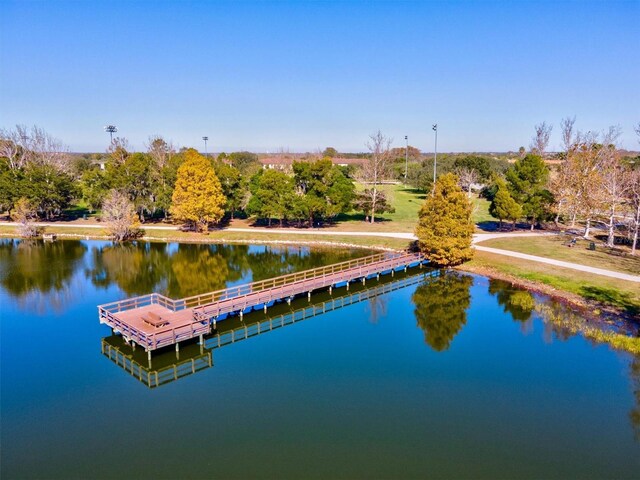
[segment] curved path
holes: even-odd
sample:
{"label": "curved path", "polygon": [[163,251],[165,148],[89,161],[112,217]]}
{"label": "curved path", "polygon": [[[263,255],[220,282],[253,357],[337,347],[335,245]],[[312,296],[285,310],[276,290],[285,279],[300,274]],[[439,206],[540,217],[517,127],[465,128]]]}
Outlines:
{"label": "curved path", "polygon": [[[479,242],[496,238],[523,236],[532,236],[555,235],[551,233],[525,232],[514,233],[480,233],[474,234],[473,241],[474,247],[480,251],[527,260],[618,279],[640,283],[640,276],[593,267],[532,255],[517,252],[478,245]],[[416,236],[412,233],[406,232],[380,232],[346,231],[304,230],[295,229],[237,228],[223,228],[221,231],[252,233],[265,233],[289,235],[336,236],[372,237],[393,238],[412,240],[416,240]],[[45,227],[91,228],[102,229],[106,227],[99,224],[71,224],[59,222],[41,222],[34,225]],[[144,230],[180,230],[179,226],[169,225],[165,226],[151,225],[143,225]],[[20,224],[13,222],[0,222],[0,225],[15,226]]]}

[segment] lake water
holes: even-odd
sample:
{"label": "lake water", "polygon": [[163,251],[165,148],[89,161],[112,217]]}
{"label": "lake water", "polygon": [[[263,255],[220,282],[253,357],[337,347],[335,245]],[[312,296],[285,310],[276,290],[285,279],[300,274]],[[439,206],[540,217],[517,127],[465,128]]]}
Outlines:
{"label": "lake water", "polygon": [[533,304],[550,301],[479,276],[416,269],[377,281],[323,293],[272,308],[267,315],[256,313],[219,322],[219,335],[210,337],[204,346],[185,344],[177,357],[173,349],[155,354],[150,369],[143,351],[132,352],[98,320],[96,305],[156,290],[176,298],[348,259],[369,252],[299,248],[145,243],[119,246],[93,241],[62,241],[47,244],[0,240],[1,390],[1,478],[461,478],[640,478],[640,359],[553,329],[536,315]]}

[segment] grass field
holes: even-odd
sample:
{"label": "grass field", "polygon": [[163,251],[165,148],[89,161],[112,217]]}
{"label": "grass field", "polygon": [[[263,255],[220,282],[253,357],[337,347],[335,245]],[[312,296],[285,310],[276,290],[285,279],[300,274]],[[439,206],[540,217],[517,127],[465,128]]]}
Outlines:
{"label": "grass field", "polygon": [[551,258],[564,261],[631,274],[640,275],[640,255],[633,256],[618,249],[609,249],[598,244],[595,251],[588,250],[589,241],[579,238],[575,246],[569,248],[566,244],[571,237],[560,235],[550,235],[535,237],[512,237],[488,240],[480,244],[484,246],[503,249],[528,254]]}
{"label": "grass field", "polygon": [[475,255],[473,260],[463,265],[461,269],[487,275],[494,271],[546,285],[558,290],[573,293],[585,299],[599,302],[606,305],[618,308],[632,315],[640,315],[640,286],[636,283],[563,268],[495,254],[486,252],[476,251]]}

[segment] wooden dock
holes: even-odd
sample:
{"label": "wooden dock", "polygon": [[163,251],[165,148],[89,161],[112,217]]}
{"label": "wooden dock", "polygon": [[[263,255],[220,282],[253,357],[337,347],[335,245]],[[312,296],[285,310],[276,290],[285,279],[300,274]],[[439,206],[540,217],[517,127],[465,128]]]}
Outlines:
{"label": "wooden dock", "polygon": [[179,342],[198,337],[203,342],[203,337],[211,332],[217,321],[229,315],[238,314],[242,318],[244,313],[261,307],[266,312],[267,308],[277,302],[286,301],[290,303],[295,296],[306,294],[310,300],[312,292],[328,289],[331,294],[332,289],[344,285],[348,291],[350,282],[359,281],[365,283],[366,279],[386,274],[393,274],[396,270],[424,264],[426,260],[421,254],[407,253],[382,253],[281,276],[270,279],[232,287],[176,300],[154,293],[98,306],[100,322],[108,325],[128,343],[142,347],[150,355],[153,350],[172,345],[179,349]]}
{"label": "wooden dock", "polygon": [[410,270],[407,274],[400,273],[395,279],[383,278],[373,286],[364,286],[356,284],[349,292],[344,289],[337,290],[330,296],[326,293],[315,296],[310,304],[300,298],[289,306],[281,305],[269,310],[267,314],[259,310],[248,314],[242,322],[236,317],[220,323],[215,331],[204,337],[204,342],[187,342],[176,352],[165,349],[149,359],[142,350],[136,350],[119,335],[112,335],[101,340],[101,353],[123,370],[149,388],[154,388],[176,381],[214,366],[213,351],[232,344],[274,331],[362,302],[368,301],[375,297],[421,283],[430,277],[438,277],[440,270],[423,271],[419,274]]}

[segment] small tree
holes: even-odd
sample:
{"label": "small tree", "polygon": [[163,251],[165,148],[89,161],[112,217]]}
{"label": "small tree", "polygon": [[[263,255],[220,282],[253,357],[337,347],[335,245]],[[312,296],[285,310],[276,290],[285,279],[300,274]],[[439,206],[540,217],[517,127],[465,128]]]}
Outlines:
{"label": "small tree", "polygon": [[193,149],[188,149],[184,155],[184,163],[179,167],[174,191],[172,197],[171,213],[176,220],[189,223],[195,226],[197,231],[205,231],[209,223],[215,223],[221,220],[224,214],[224,208],[226,200],[222,191],[221,185],[209,160]]}
{"label": "small tree", "polygon": [[533,230],[537,222],[545,217],[553,200],[553,195],[546,189],[549,176],[549,170],[540,156],[530,154],[516,161],[514,165],[506,172],[506,176],[508,183],[510,192],[513,197],[522,207],[523,213],[531,222],[531,230]]}
{"label": "small tree", "polygon": [[128,198],[127,194],[114,189],[109,192],[103,201],[101,219],[105,223],[112,238],[117,241],[122,241],[134,238],[138,235],[137,222],[137,217],[134,205]]}
{"label": "small tree", "polygon": [[419,247],[434,264],[441,266],[457,265],[472,258],[471,242],[474,229],[471,218],[472,214],[472,205],[463,190],[459,187],[457,178],[454,174],[448,173],[438,178],[435,185],[433,195],[428,196],[419,213],[419,221],[416,231]]}
{"label": "small tree", "polygon": [[467,191],[469,197],[471,197],[472,185],[478,182],[480,177],[477,171],[473,168],[465,166],[456,167],[455,172],[459,179],[459,183],[461,187]]}
{"label": "small tree", "polygon": [[[374,208],[372,201],[373,195],[369,188],[357,193],[353,202],[354,210],[361,211],[367,216],[371,213]],[[384,191],[378,191],[375,207],[375,213],[378,214],[395,212],[395,208],[390,203]]]}
{"label": "small tree", "polygon": [[361,183],[372,186],[362,193],[369,195],[370,213],[370,222],[374,224],[377,205],[381,191],[378,186],[381,181],[390,173],[393,159],[390,153],[390,145],[392,141],[389,137],[385,137],[379,130],[375,133],[370,135],[370,140],[366,145],[371,152],[368,158],[362,164],[357,174],[357,178]]}
{"label": "small tree", "polygon": [[512,230],[515,229],[515,223],[522,215],[522,208],[512,197],[508,190],[505,182],[501,178],[496,181],[497,190],[489,208],[489,213],[495,218],[499,219],[500,228],[502,228],[502,220],[510,220],[512,223]]}
{"label": "small tree", "polygon": [[36,210],[32,202],[24,197],[22,197],[16,201],[14,208],[11,212],[11,216],[12,220],[20,224],[18,228],[21,236],[27,238],[36,237],[38,234],[38,229],[33,223],[37,216]]}

